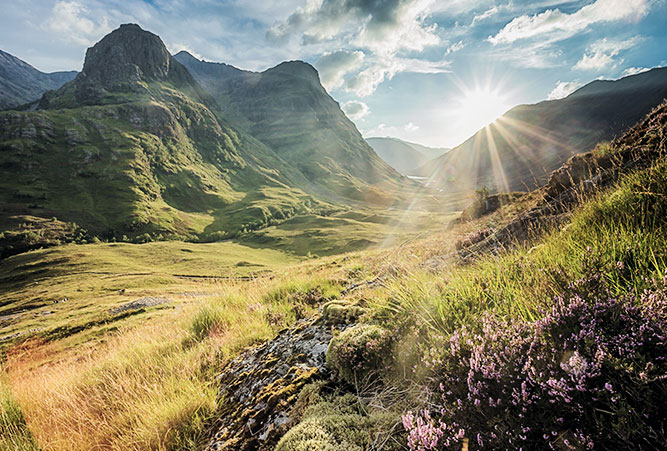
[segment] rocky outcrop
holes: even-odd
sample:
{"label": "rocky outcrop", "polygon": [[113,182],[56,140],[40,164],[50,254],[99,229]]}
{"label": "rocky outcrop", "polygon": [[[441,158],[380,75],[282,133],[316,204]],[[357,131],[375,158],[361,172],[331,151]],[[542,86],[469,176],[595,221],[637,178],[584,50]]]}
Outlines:
{"label": "rocky outcrop", "polygon": [[307,384],[330,376],[324,360],[333,329],[322,318],[303,320],[293,327],[283,331],[274,339],[244,352],[225,367],[219,377],[221,408],[217,415],[219,419],[214,426],[214,437],[206,446],[206,450],[273,450],[281,436],[300,420],[294,409],[300,390]]}
{"label": "rocky outcrop", "polygon": [[94,105],[106,103],[124,103],[128,98],[121,96],[116,98],[115,93],[133,93],[137,94],[150,92],[147,83],[158,82],[170,82],[178,88],[188,88],[200,98],[203,93],[186,68],[172,57],[159,36],[144,30],[136,24],[124,24],[87,50],[83,68],[73,81],[57,91],[48,93],[40,99],[39,108],[70,108],[83,105]]}

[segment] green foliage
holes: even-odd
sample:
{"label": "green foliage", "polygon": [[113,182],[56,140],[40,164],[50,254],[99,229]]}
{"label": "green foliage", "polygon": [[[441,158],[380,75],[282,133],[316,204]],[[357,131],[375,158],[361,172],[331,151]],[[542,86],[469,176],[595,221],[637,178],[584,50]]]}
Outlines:
{"label": "green foliage", "polygon": [[[391,429],[392,424],[395,420],[395,416],[385,412],[375,412],[367,415],[368,409],[352,394],[320,396],[305,411],[301,422],[285,434],[276,447],[276,451],[306,451],[315,450],[338,451],[363,451],[380,441],[379,437],[381,433]],[[313,388],[307,385],[302,391],[301,396]],[[389,442],[384,449],[391,450],[393,445]]]}
{"label": "green foliage", "polygon": [[327,323],[335,325],[344,324],[350,324],[354,322],[366,312],[366,309],[357,304],[342,300],[333,300],[323,305],[322,312],[322,316]]}
{"label": "green foliage", "polygon": [[28,429],[19,405],[13,397],[8,386],[4,381],[0,381],[0,451],[12,451],[16,450],[25,451],[38,451],[39,447]]}
{"label": "green foliage", "polygon": [[338,378],[347,384],[354,385],[364,384],[387,368],[391,361],[393,344],[391,335],[389,331],[378,326],[367,324],[358,324],[345,330],[331,340],[326,355],[327,364]]}

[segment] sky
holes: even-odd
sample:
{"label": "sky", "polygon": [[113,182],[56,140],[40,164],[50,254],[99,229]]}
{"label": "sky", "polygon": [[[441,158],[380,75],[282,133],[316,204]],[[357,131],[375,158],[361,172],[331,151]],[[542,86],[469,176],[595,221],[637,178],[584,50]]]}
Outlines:
{"label": "sky", "polygon": [[0,0],[0,48],[44,71],[81,70],[86,49],[122,23],[136,23],[160,36],[173,54],[183,49],[204,60],[228,63],[243,69],[261,71],[287,60],[303,60],[316,66],[323,84],[365,136],[391,136],[435,147],[454,147],[514,105],[564,97],[582,85],[599,78],[615,79],[667,64],[667,0],[518,1],[456,0],[118,0]]}

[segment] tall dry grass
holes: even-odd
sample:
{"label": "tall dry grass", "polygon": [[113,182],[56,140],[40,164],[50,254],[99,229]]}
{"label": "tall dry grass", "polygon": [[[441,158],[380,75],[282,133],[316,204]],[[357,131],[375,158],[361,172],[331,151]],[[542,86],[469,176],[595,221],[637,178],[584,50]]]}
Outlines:
{"label": "tall dry grass", "polygon": [[[179,306],[139,327],[124,329],[95,346],[78,348],[62,353],[55,363],[40,365],[40,359],[49,354],[50,343],[37,343],[16,349],[8,354],[7,363],[8,385],[36,442],[45,450],[177,450],[198,449],[205,434],[207,423],[217,406],[216,372],[225,361],[237,354],[240,349],[271,337],[311,307],[293,302],[292,294],[309,290],[318,284],[318,279],[309,275],[300,279],[289,276],[272,280],[267,279],[243,284],[237,283],[221,284],[219,296],[189,305]],[[335,292],[335,288],[322,281],[324,292]]]}

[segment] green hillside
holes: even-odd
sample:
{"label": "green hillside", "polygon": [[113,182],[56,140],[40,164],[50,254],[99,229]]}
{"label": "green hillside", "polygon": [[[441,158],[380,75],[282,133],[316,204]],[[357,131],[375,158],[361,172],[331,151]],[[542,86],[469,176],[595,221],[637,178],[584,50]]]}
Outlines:
{"label": "green hillside", "polygon": [[181,52],[174,57],[186,66],[195,78],[216,100],[225,116],[257,138],[300,171],[311,183],[320,196],[333,200],[340,197],[387,205],[392,202],[393,192],[405,185],[409,188],[412,184],[400,175],[379,157],[364,140],[359,132],[321,85],[316,70],[308,64],[300,61],[286,62],[260,73],[240,70],[225,64],[200,61],[185,52]]}
{"label": "green hillside", "polygon": [[[0,113],[0,154],[2,173],[0,194],[5,230],[21,229],[20,224],[33,223],[28,217],[51,219],[75,224],[96,237],[120,239],[125,236],[131,239],[149,234],[153,237],[210,238],[218,239],[261,227],[292,215],[328,207],[301,190],[309,184],[302,175],[259,141],[228,126],[210,109],[216,106],[181,65],[171,57],[158,37],[130,24],[113,32],[88,51],[83,71],[75,80],[44,96],[37,111]],[[8,231],[3,238],[10,241],[18,236]]]}

